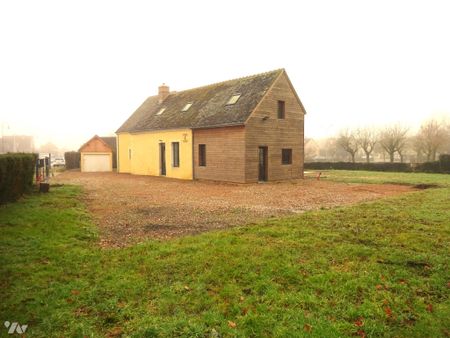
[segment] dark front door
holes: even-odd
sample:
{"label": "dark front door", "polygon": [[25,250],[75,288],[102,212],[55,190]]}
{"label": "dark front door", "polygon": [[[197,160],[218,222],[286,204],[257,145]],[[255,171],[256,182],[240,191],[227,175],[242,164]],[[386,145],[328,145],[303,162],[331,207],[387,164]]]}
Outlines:
{"label": "dark front door", "polygon": [[264,146],[260,146],[262,147],[259,147],[259,155],[258,166],[259,168],[258,173],[259,171],[259,175],[258,177],[259,181],[267,181],[268,179],[268,148]]}
{"label": "dark front door", "polygon": [[166,164],[165,147],[165,143],[160,143],[160,175],[165,176],[166,174]]}

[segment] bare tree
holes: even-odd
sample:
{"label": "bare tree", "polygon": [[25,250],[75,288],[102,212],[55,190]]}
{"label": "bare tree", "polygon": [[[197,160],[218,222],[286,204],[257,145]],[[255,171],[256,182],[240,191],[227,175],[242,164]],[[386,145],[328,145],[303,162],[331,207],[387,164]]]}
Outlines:
{"label": "bare tree", "polygon": [[416,162],[423,162],[423,158],[424,150],[423,143],[419,135],[415,135],[410,138],[410,142],[412,149],[416,154]]}
{"label": "bare tree", "polygon": [[[400,139],[397,148],[397,153],[399,154],[400,158],[400,162],[403,163],[404,161],[404,153],[406,150],[409,144],[408,141],[408,136],[407,138],[405,133],[405,137]],[[409,130],[406,130],[406,134],[407,132]]]}
{"label": "bare tree", "polygon": [[362,129],[358,129],[356,132],[356,140],[358,144],[364,152],[366,156],[366,160],[368,164],[370,161],[370,156],[374,150],[375,146],[376,145],[378,141],[378,137],[377,133],[373,130],[369,128],[366,128]]}
{"label": "bare tree", "polygon": [[445,128],[445,130],[447,137],[445,144],[443,148],[443,153],[445,153],[450,154],[450,122],[447,122]]}
{"label": "bare tree", "polygon": [[314,139],[310,138],[305,138],[304,145],[304,156],[306,161],[314,161],[314,160],[318,155],[319,152],[319,148],[316,141]]}
{"label": "bare tree", "polygon": [[444,123],[440,124],[437,120],[431,119],[421,125],[419,132],[416,137],[416,142],[420,144],[423,152],[426,156],[426,161],[435,161],[437,152],[444,146],[447,140],[445,139],[448,137],[447,132],[447,127]]}
{"label": "bare tree", "polygon": [[347,154],[337,143],[337,137],[328,137],[321,139],[317,140],[318,152],[318,156],[320,159],[324,159],[328,161],[335,161],[344,160],[347,158]]}
{"label": "bare tree", "polygon": [[400,125],[395,125],[390,127],[384,128],[380,135],[380,144],[383,149],[387,152],[390,158],[390,163],[394,162],[394,156],[397,151],[400,156],[402,163],[403,161],[403,154],[406,147],[407,141],[406,143],[407,138],[408,128],[404,127]]}
{"label": "bare tree", "polygon": [[358,150],[359,146],[354,132],[347,130],[341,132],[337,140],[337,144],[341,147],[348,153],[350,154],[353,163],[355,163],[355,156]]}

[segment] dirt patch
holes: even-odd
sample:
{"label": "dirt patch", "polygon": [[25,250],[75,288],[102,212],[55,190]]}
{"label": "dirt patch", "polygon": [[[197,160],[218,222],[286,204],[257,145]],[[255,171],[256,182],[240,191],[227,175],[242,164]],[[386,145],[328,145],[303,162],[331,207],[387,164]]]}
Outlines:
{"label": "dirt patch", "polygon": [[110,173],[84,173],[71,171],[63,173],[52,179],[52,184],[73,184],[82,185],[86,193],[83,197],[100,228],[101,245],[118,247],[142,241],[147,238],[164,239],[255,222],[262,219],[300,213],[308,210],[332,207],[376,199],[381,197],[394,195],[413,190],[411,186],[392,185],[356,184],[339,183],[310,179],[260,184],[234,184],[199,181],[186,181],[157,177]]}

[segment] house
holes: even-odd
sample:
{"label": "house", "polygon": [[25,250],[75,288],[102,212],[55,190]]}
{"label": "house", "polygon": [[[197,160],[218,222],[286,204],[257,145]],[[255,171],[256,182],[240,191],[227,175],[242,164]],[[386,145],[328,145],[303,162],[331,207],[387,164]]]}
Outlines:
{"label": "house", "polygon": [[170,92],[169,87],[164,84],[159,87],[158,95],[149,97],[123,124],[117,131],[118,149],[118,172],[145,175],[163,176],[184,179],[202,179],[245,183],[250,182],[293,179],[303,177],[304,147],[304,120],[305,110],[284,69],[269,72],[177,92]]}
{"label": "house", "polygon": [[100,137],[96,135],[94,137],[84,144],[83,144],[79,150],[80,154],[80,168],[82,172],[101,172],[112,171],[116,166],[116,137]]}
{"label": "house", "polygon": [[6,135],[0,138],[0,153],[17,152],[23,152],[30,153],[35,151],[34,140],[33,136],[21,135]]}

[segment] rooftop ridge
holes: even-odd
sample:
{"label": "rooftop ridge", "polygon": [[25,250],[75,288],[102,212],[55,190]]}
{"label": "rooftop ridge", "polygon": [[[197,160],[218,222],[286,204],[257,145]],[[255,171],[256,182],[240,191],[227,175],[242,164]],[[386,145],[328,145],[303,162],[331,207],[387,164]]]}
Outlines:
{"label": "rooftop ridge", "polygon": [[240,80],[248,79],[257,77],[265,75],[272,73],[275,73],[285,71],[285,69],[283,68],[279,68],[274,70],[270,71],[263,72],[251,75],[240,77],[235,78],[227,80],[204,85],[183,90],[169,93],[169,95],[174,95],[185,92],[193,90],[196,90],[208,87],[215,86],[225,83]]}

